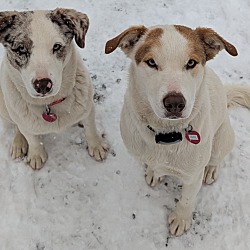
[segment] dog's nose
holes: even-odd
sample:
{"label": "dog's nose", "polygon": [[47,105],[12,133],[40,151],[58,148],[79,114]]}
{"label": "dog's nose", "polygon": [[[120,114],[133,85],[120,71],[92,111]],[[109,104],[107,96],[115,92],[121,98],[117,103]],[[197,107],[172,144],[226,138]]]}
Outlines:
{"label": "dog's nose", "polygon": [[186,101],[183,95],[180,93],[172,92],[174,93],[170,93],[164,97],[163,102],[164,106],[168,112],[176,114],[176,113],[180,113],[185,107]]}
{"label": "dog's nose", "polygon": [[45,94],[49,93],[52,89],[53,83],[52,85],[52,81],[48,78],[44,78],[39,80],[36,79],[33,83],[34,89],[35,89],[37,93],[41,94]]}

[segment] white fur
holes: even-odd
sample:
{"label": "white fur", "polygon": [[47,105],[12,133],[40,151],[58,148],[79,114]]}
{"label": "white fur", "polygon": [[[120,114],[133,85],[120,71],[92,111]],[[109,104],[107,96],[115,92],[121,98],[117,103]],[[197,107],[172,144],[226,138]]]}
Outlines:
{"label": "white fur", "polygon": [[[168,218],[171,234],[180,235],[190,227],[195,203],[195,199],[203,181],[208,184],[212,183],[217,177],[219,167],[225,155],[232,149],[234,142],[234,133],[230,123],[227,107],[227,99],[226,92],[221,82],[214,72],[209,68],[199,63],[196,67],[196,74],[191,70],[185,70],[184,66],[189,59],[189,44],[187,39],[172,26],[149,27],[128,54],[128,48],[119,43],[119,37],[113,39],[111,45],[117,43],[129,56],[132,60],[129,70],[129,84],[125,95],[124,104],[121,115],[121,134],[128,151],[138,159],[147,165],[146,180],[148,184],[154,186],[161,177],[168,175],[179,177],[183,181],[182,197],[178,203],[175,210]],[[153,58],[158,66],[158,70],[151,68],[144,62],[137,63],[135,59],[136,52],[145,42],[146,35],[155,28],[162,28],[164,32],[160,39],[160,44],[152,47]],[[182,93],[186,100],[186,106],[180,119],[166,119],[163,99],[171,90]],[[178,131],[182,133],[183,139],[180,143],[169,145],[155,144],[155,133]],[[189,142],[185,137],[185,129],[190,124],[200,134],[201,140],[199,144],[195,145]],[[250,98],[249,86],[242,91],[248,90],[245,94],[246,99]],[[123,35],[123,43],[130,36]],[[155,132],[149,130],[148,125],[153,128]],[[239,94],[238,99],[243,99]],[[244,106],[250,107],[249,103]],[[238,89],[234,85],[233,89]]]}
{"label": "white fur", "polygon": [[[73,47],[71,46],[67,54],[67,57],[64,62],[57,59],[51,55],[51,51],[47,48],[53,48],[54,43],[59,43],[65,46],[65,43],[59,33],[54,27],[51,21],[48,19],[43,18],[45,12],[39,11],[34,13],[33,21],[32,19],[31,24],[31,31],[32,29],[31,40],[33,41],[33,45],[35,49],[32,54],[30,60],[28,67],[22,70],[21,74],[22,79],[29,94],[33,97],[39,97],[33,87],[32,82],[37,79],[48,78],[52,79],[53,87],[52,92],[48,95],[54,96],[58,93],[61,87],[62,79],[62,69],[68,64],[71,57],[73,51]],[[42,26],[47,28],[41,31],[38,27]]]}
{"label": "white fur", "polygon": [[[93,99],[93,91],[91,81],[88,73],[77,51],[73,41],[70,44],[66,59],[63,62],[52,56],[51,51],[55,42],[64,43],[62,36],[49,19],[45,17],[46,11],[36,11],[32,17],[31,26],[32,33],[31,38],[33,41],[33,48],[29,63],[26,68],[19,70],[12,67],[5,53],[1,67],[0,76],[0,115],[8,121],[15,124],[17,128],[17,132],[11,148],[11,152],[12,158],[21,158],[27,155],[27,161],[33,169],[40,169],[47,158],[47,154],[41,141],[39,135],[47,134],[54,132],[58,133],[79,122],[82,122],[84,126],[89,153],[97,160],[103,160],[106,156],[107,146],[101,137],[97,132],[95,122],[95,115]],[[53,91],[44,97],[37,96],[32,84],[33,79],[47,78],[46,77],[50,78],[53,83]],[[53,102],[66,97],[64,101],[51,107],[51,109],[58,117],[56,121],[52,123],[43,120],[42,114],[45,110],[45,106]]]}

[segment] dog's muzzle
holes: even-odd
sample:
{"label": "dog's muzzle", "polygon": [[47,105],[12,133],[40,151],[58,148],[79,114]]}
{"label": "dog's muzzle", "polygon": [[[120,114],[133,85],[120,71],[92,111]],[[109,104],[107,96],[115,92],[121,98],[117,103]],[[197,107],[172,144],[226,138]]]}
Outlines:
{"label": "dog's muzzle", "polygon": [[42,78],[44,79],[36,80],[33,82],[33,86],[36,92],[39,94],[45,95],[51,92],[52,90],[53,85],[52,81],[48,78]]}

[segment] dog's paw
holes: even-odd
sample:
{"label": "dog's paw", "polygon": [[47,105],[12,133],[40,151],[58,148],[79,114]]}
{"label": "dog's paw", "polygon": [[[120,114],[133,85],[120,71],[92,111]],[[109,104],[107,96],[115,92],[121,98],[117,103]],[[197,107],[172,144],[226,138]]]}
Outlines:
{"label": "dog's paw", "polygon": [[206,166],[205,171],[204,169],[204,173],[203,182],[207,184],[212,184],[216,179],[217,181],[218,175],[218,170],[216,166]]}
{"label": "dog's paw", "polygon": [[187,218],[183,218],[180,216],[178,216],[176,212],[173,212],[169,215],[168,220],[169,224],[170,232],[172,235],[179,236],[181,235],[190,228],[192,219],[192,216],[191,216]]}
{"label": "dog's paw", "polygon": [[27,141],[23,135],[19,133],[15,135],[15,137],[12,144],[11,149],[11,155],[12,159],[23,159],[26,155],[28,151],[28,145]]}
{"label": "dog's paw", "polygon": [[105,160],[107,156],[107,154],[109,150],[109,145],[104,142],[102,138],[98,138],[94,143],[93,141],[88,143],[88,149],[89,155],[95,159],[95,160],[100,161]]}
{"label": "dog's paw", "polygon": [[26,161],[27,163],[32,169],[37,170],[41,169],[46,161],[48,157],[46,152],[43,146],[41,146],[38,148],[29,149]]}
{"label": "dog's paw", "polygon": [[146,181],[149,186],[154,187],[160,182],[163,180],[163,177],[156,177],[154,173],[154,170],[148,166],[146,169],[145,178]]}

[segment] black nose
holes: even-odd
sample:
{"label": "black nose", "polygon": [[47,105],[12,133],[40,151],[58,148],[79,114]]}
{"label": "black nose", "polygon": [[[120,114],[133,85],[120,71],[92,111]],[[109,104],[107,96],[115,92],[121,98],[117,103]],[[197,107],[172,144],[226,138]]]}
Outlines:
{"label": "black nose", "polygon": [[165,98],[163,100],[163,104],[167,111],[174,114],[180,113],[185,107],[186,101],[184,97],[181,93],[172,92],[165,96]]}
{"label": "black nose", "polygon": [[34,89],[35,89],[37,93],[41,94],[45,94],[49,93],[52,89],[53,83],[52,85],[52,81],[48,78],[42,78],[44,79],[36,80],[33,82]]}

